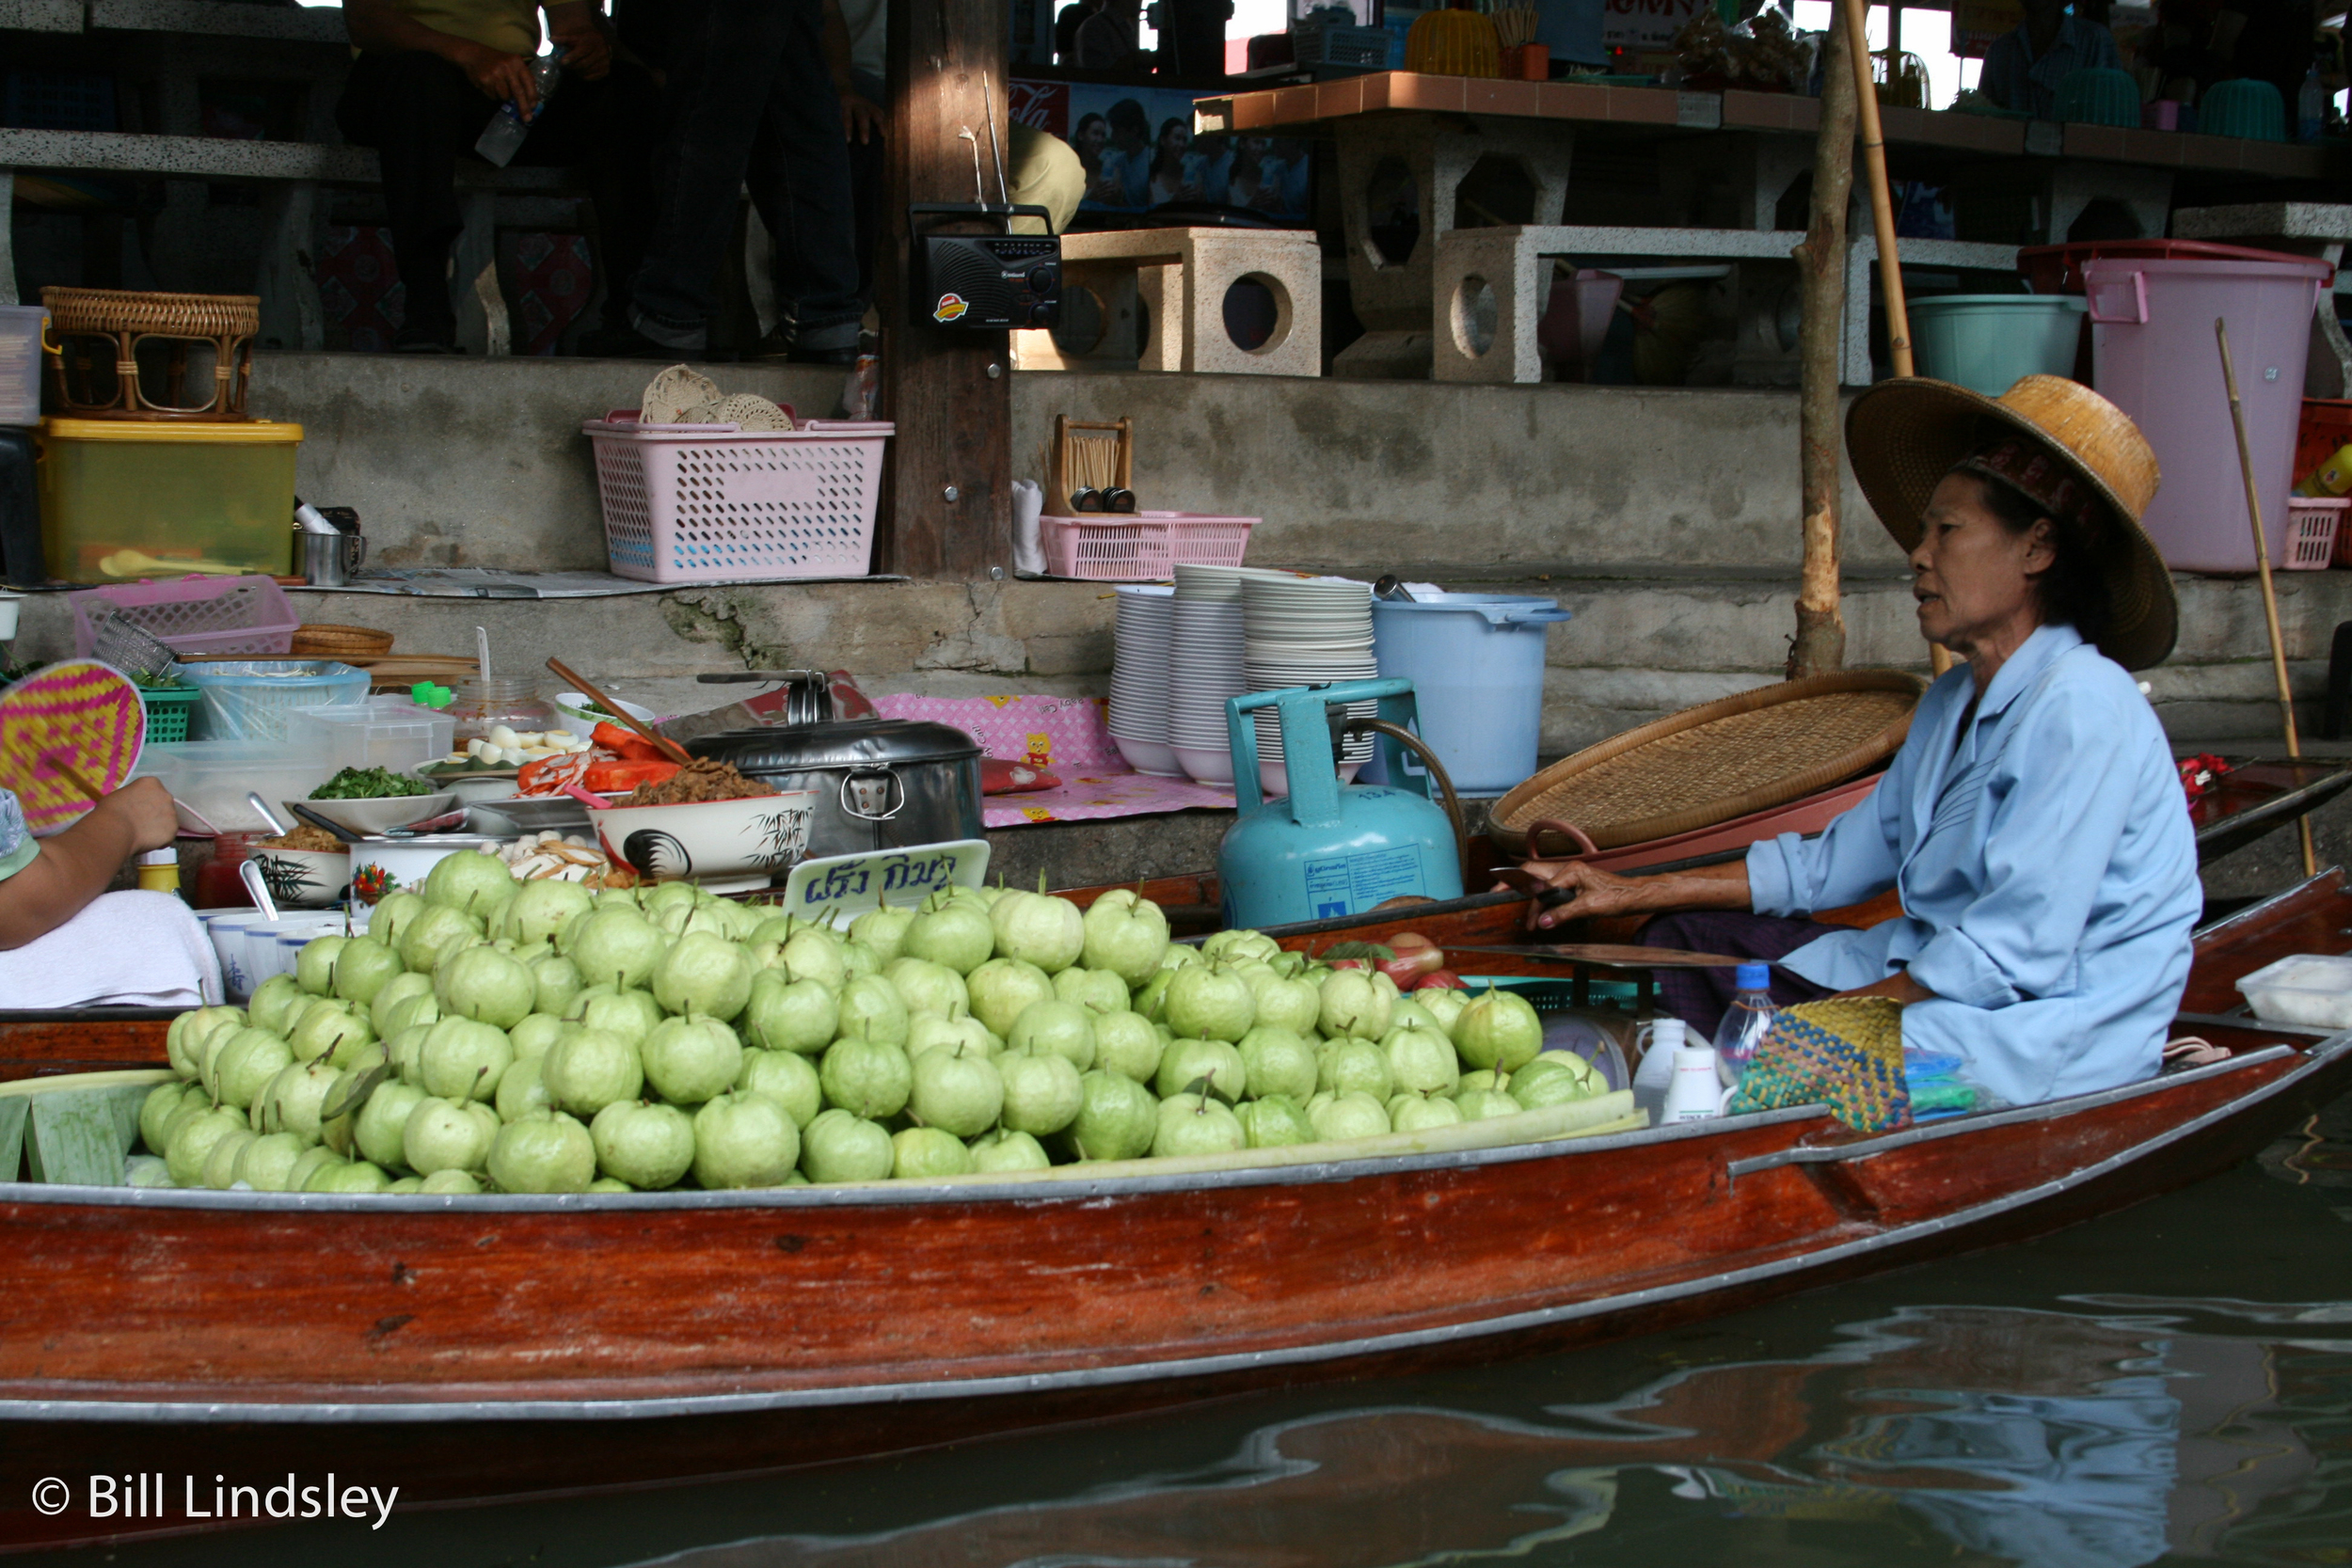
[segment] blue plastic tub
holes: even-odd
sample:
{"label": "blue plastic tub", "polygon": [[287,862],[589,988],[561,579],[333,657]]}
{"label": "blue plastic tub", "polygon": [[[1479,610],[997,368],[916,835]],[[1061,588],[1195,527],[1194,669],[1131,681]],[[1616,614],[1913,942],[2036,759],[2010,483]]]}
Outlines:
{"label": "blue plastic tub", "polygon": [[1480,797],[1499,796],[1532,775],[1536,768],[1545,665],[1546,626],[1572,618],[1553,601],[1546,598],[1443,593],[1408,602],[1375,599],[1372,606],[1380,676],[1406,678],[1414,684],[1422,736],[1441,760],[1459,793]]}
{"label": "blue plastic tub", "polygon": [[2087,301],[2077,294],[1954,294],[1912,299],[1909,309],[1919,374],[1963,386],[1990,397],[1998,397],[2024,376],[2038,373],[2064,376],[2072,374]]}

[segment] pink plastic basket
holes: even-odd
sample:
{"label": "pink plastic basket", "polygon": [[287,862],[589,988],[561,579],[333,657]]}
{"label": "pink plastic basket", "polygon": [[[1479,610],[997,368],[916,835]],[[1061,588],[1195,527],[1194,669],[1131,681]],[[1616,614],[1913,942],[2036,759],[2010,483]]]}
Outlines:
{"label": "pink plastic basket", "polygon": [[2288,570],[2315,570],[2334,565],[2342,520],[2350,502],[2344,499],[2289,498],[2290,519],[2281,568]]}
{"label": "pink plastic basket", "polygon": [[87,657],[94,651],[97,633],[92,610],[104,605],[182,655],[281,655],[288,652],[299,619],[281,588],[268,576],[191,577],[167,582],[140,581],[68,594],[73,615],[76,657]]}
{"label": "pink plastic basket", "polygon": [[1147,511],[1130,515],[1041,515],[1041,541],[1050,573],[1059,577],[1109,581],[1170,581],[1175,563],[1240,565],[1257,518]]}
{"label": "pink plastic basket", "polygon": [[633,579],[667,583],[862,576],[868,574],[884,443],[896,428],[888,422],[813,422],[790,432],[742,432],[732,424],[644,425],[624,415],[583,423],[594,449],[612,572]]}

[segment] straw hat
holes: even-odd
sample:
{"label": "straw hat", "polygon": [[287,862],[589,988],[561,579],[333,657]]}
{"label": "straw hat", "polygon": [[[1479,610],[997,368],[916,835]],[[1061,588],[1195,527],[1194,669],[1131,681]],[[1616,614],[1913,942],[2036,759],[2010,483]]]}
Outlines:
{"label": "straw hat", "polygon": [[1881,381],[1853,402],[1847,420],[1848,451],[1857,480],[1883,524],[1906,552],[1915,547],[1922,535],[1921,516],[1936,485],[1955,465],[1989,442],[2012,435],[2034,438],[2090,488],[2113,515],[2112,529],[2094,530],[2091,544],[2108,586],[2112,620],[2096,645],[2127,670],[2147,669],[2168,657],[2176,640],[2178,609],[2170,574],[2139,522],[2161,480],[2157,461],[2146,439],[2125,413],[2077,381],[2038,373],[2021,379],[1997,400],[1948,383],[1915,377]]}

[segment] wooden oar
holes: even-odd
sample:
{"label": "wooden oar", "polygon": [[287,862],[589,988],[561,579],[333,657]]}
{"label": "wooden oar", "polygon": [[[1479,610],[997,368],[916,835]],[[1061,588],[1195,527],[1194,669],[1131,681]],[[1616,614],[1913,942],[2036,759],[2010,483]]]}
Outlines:
{"label": "wooden oar", "polygon": [[[2298,736],[2252,457],[2224,318],[2217,317],[2216,331],[2237,445],[2256,561],[2288,757],[2300,759]],[[2315,875],[2315,856],[2310,816],[2304,815],[2297,821],[2305,877]]]}
{"label": "wooden oar", "polygon": [[684,749],[628,712],[597,688],[557,658],[551,657],[547,660],[547,667],[621,722],[657,747],[665,756],[683,767],[692,760]]}

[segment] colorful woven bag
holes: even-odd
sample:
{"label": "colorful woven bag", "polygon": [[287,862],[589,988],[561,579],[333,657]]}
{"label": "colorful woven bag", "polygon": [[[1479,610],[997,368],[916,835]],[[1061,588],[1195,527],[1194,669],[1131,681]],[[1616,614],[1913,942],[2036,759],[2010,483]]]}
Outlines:
{"label": "colorful woven bag", "polygon": [[1826,1104],[1840,1122],[1861,1132],[1883,1132],[1906,1125],[1912,1119],[1901,1042],[1901,1005],[1883,997],[1852,997],[1795,1005],[1778,1010],[1773,1026],[1742,1073],[1727,1112],[1737,1114],[1810,1104]]}

